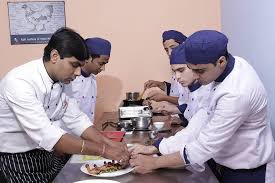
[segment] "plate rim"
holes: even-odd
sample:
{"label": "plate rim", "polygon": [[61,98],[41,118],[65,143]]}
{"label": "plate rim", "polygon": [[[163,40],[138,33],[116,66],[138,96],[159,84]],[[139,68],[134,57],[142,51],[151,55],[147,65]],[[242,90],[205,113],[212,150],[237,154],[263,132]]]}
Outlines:
{"label": "plate rim", "polygon": [[115,175],[107,175],[110,174],[115,173],[117,172],[107,173],[100,174],[98,175],[90,174],[87,170],[85,166],[87,164],[92,165],[90,164],[95,164],[101,162],[101,163],[105,161],[113,161],[109,159],[102,159],[100,160],[96,160],[92,161],[82,164],[80,168],[81,172],[82,172],[88,175],[96,177],[101,177],[106,178],[111,177],[115,177],[119,176],[124,175],[133,171],[134,169],[133,167],[129,166],[128,168],[121,170],[118,171],[123,171],[127,170],[127,171],[121,174]]}

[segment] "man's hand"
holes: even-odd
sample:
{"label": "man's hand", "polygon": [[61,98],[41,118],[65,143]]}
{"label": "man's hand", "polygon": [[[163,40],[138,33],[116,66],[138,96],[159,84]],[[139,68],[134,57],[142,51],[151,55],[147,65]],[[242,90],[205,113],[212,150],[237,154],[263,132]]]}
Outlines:
{"label": "man's hand", "polygon": [[144,83],[144,89],[148,89],[153,87],[157,87],[164,91],[166,90],[166,86],[165,82],[156,81],[152,80],[150,80]]}
{"label": "man's hand", "polygon": [[130,161],[130,165],[133,167],[135,172],[143,174],[148,173],[153,171],[153,170],[158,168],[157,166],[156,159],[158,158],[155,158],[149,155],[143,155],[139,154],[137,155],[132,155]]}
{"label": "man's hand", "polygon": [[134,145],[131,149],[130,147],[130,151],[131,155],[143,154],[150,155],[154,154],[158,152],[158,149],[154,146],[147,146],[139,144],[134,144]]}
{"label": "man's hand", "polygon": [[147,97],[147,99],[152,100],[158,102],[167,100],[166,99],[167,95],[162,93],[156,92],[154,92],[154,93]]}
{"label": "man's hand", "polygon": [[121,165],[125,167],[126,166],[129,164],[130,153],[128,151],[127,145],[124,143],[112,141],[112,143],[105,144],[105,152],[103,154],[104,157],[108,159],[115,160],[117,160]]}

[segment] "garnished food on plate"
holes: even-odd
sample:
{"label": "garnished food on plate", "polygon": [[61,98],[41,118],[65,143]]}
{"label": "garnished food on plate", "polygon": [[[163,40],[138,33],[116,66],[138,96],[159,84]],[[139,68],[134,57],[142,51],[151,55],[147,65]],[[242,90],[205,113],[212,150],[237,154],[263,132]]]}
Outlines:
{"label": "garnished food on plate", "polygon": [[93,168],[91,165],[87,164],[85,166],[87,170],[90,174],[97,175],[104,173],[109,173],[117,171],[122,169],[122,165],[118,164],[120,163],[115,163],[115,162],[113,159],[112,162],[108,162],[104,161],[104,165],[100,166],[98,166],[95,164],[94,163]]}

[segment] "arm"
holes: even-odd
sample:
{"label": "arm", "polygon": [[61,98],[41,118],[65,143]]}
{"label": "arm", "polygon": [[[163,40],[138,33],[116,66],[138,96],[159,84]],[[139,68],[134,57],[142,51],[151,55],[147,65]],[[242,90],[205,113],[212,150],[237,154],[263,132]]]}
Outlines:
{"label": "arm", "polygon": [[166,86],[165,82],[156,81],[152,80],[148,80],[148,81],[144,83],[144,88],[145,90],[153,87],[157,87],[164,91],[166,90]]}
{"label": "arm", "polygon": [[196,139],[199,135],[200,132],[205,125],[206,125],[208,116],[206,110],[202,109],[201,109],[193,116],[189,122],[188,126],[175,134],[175,135],[168,138],[165,138],[160,142],[159,147],[159,152],[162,154],[169,154],[180,151],[186,144],[190,143]]}
{"label": "arm", "polygon": [[134,167],[135,171],[142,174],[151,172],[156,169],[161,168],[167,168],[180,167],[184,166],[184,163],[179,152],[177,152],[175,153],[163,156],[156,157],[143,155],[135,155],[131,156],[130,164]]}
{"label": "arm", "polygon": [[153,100],[158,102],[162,101],[166,101],[176,105],[178,105],[178,97],[170,96],[164,95],[166,94],[159,93],[155,93],[147,98],[150,100]]}
{"label": "arm", "polygon": [[122,160],[124,164],[127,164],[129,157],[128,151],[125,152],[125,149],[122,149],[117,147],[115,148],[111,146],[101,143],[99,143],[87,140],[80,139],[73,136],[69,134],[64,134],[53,147],[57,152],[72,154],[78,154],[93,155],[97,155],[110,159],[119,161]]}
{"label": "arm", "polygon": [[[231,93],[227,93],[216,102],[217,103],[213,112],[213,116],[210,120],[208,124],[204,127],[197,139],[191,143],[188,144],[181,150],[182,156],[185,162],[189,162],[192,167],[202,166],[202,164],[211,158],[215,157],[215,154],[221,150],[228,141],[234,135],[237,130],[242,124],[247,117],[247,112],[250,107],[248,102],[245,96],[237,96]],[[186,151],[185,156],[183,155]]]}

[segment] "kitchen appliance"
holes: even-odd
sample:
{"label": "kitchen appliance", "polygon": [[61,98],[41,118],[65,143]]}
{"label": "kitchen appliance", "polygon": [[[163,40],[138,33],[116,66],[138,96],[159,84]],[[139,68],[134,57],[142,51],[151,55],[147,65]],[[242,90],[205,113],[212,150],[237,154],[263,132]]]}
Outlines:
{"label": "kitchen appliance", "polygon": [[119,118],[122,119],[126,119],[138,117],[152,117],[152,112],[149,106],[127,106],[125,107],[119,107]]}

